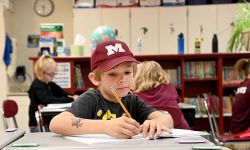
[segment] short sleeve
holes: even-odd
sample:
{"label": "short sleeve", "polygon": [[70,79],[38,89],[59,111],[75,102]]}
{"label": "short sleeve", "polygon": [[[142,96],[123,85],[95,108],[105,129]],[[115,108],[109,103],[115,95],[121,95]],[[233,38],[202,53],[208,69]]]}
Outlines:
{"label": "short sleeve", "polygon": [[97,102],[96,100],[97,98],[95,94],[90,92],[85,92],[87,93],[84,93],[76,100],[72,103],[71,107],[66,110],[66,111],[70,112],[75,116],[80,118],[91,119],[92,119],[96,108]]}

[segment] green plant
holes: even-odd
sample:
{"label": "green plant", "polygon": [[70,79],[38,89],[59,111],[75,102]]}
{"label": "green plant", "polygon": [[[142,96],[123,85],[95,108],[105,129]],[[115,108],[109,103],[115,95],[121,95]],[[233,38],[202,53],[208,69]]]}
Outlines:
{"label": "green plant", "polygon": [[236,19],[234,23],[234,27],[231,38],[230,39],[228,43],[228,51],[232,52],[235,51],[241,51],[243,46],[244,46],[244,37],[242,33],[247,33],[248,31],[250,35],[250,10],[249,3],[244,3],[244,4],[240,6],[240,11],[239,13],[236,17]]}

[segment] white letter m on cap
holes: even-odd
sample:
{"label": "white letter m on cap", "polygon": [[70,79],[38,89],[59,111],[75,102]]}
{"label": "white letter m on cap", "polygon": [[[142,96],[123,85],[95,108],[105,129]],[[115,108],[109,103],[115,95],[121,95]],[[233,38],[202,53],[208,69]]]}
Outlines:
{"label": "white letter m on cap", "polygon": [[123,49],[121,44],[120,43],[116,43],[115,46],[111,45],[105,46],[105,47],[107,50],[107,54],[108,56],[114,54],[116,52],[125,52],[125,50]]}

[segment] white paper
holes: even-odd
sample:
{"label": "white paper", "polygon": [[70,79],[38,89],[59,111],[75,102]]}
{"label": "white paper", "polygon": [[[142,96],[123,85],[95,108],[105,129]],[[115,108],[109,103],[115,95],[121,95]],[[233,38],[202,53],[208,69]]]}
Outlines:
{"label": "white paper", "polygon": [[[137,135],[132,137],[132,139],[120,139],[112,137],[107,135],[101,134],[86,134],[84,135],[66,136],[64,137],[66,138],[70,140],[71,140],[82,143],[89,144],[103,143],[110,142],[117,142],[130,140],[147,139],[149,138],[143,138],[142,135]],[[196,131],[181,129],[172,129],[173,134],[166,133],[168,132],[163,132],[160,136],[155,138],[167,138],[184,137],[191,137],[204,135],[208,135],[208,133],[206,132]]]}
{"label": "white paper", "polygon": [[140,135],[133,136],[133,138],[131,139],[120,139],[112,137],[107,135],[101,134],[87,134],[83,135],[69,136],[65,136],[66,139],[67,137],[67,139],[82,143],[89,144],[103,143],[110,142],[117,142],[129,140],[138,139],[146,139],[148,138],[144,138]]}
{"label": "white paper", "polygon": [[183,137],[198,136],[209,135],[207,132],[197,131],[182,129],[172,129],[171,132],[172,130],[172,134],[170,134],[167,132],[162,132],[160,136],[158,137]]}
{"label": "white paper", "polygon": [[71,107],[72,103],[58,103],[54,104],[48,104],[46,108],[47,109],[54,109],[67,108]]}

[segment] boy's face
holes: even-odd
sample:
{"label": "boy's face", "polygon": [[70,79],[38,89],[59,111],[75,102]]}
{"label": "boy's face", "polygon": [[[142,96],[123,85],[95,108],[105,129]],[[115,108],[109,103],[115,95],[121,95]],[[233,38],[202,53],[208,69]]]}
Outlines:
{"label": "boy's face", "polygon": [[99,89],[103,96],[107,99],[111,101],[115,101],[116,103],[116,100],[111,91],[111,87],[114,88],[119,96],[120,97],[126,96],[129,93],[130,89],[130,88],[133,84],[133,67],[131,62],[125,62],[118,65],[112,69],[106,72],[105,72],[101,75],[101,79],[99,83]]}

